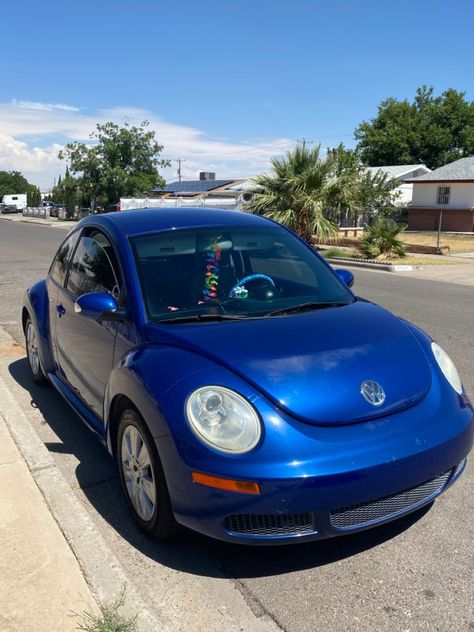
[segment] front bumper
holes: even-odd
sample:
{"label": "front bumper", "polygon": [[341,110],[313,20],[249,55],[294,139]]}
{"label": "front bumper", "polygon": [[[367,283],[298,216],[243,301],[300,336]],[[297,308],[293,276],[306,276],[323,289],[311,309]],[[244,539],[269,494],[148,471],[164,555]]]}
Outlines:
{"label": "front bumper", "polygon": [[[247,458],[227,460],[222,466],[221,461],[196,459],[194,464],[186,465],[172,437],[163,437],[157,442],[166,472],[173,508],[178,522],[191,529],[217,539],[248,544],[280,544],[322,539],[359,531],[399,518],[429,503],[446,490],[461,475],[474,440],[474,419],[471,404],[466,400],[457,406],[455,415],[451,406],[449,423],[439,412],[432,418],[424,417],[430,402],[375,422],[330,428],[317,428],[287,420],[292,431],[303,430],[306,440],[300,447],[300,460],[287,456],[286,461],[252,462]],[[192,471],[256,482],[261,486],[261,495],[251,495],[225,491],[200,485],[191,480]],[[309,459],[302,446],[308,450],[324,447],[323,451]],[[293,447],[288,437],[287,451]]]}
{"label": "front bumper", "polygon": [[[457,480],[465,468],[466,458],[457,465],[431,479],[383,496],[366,496],[369,486],[373,487],[374,479],[365,481],[361,478],[342,486],[335,476],[332,480],[308,479],[298,482],[283,481],[261,482],[262,494],[256,499],[243,495],[216,490],[196,485],[192,498],[174,490],[172,495],[176,518],[180,524],[198,532],[220,540],[250,544],[280,544],[323,539],[360,531],[400,518],[430,503]],[[355,504],[346,504],[356,487],[359,491],[359,496],[365,495],[365,500]],[[384,472],[385,485],[390,485],[389,471]]]}

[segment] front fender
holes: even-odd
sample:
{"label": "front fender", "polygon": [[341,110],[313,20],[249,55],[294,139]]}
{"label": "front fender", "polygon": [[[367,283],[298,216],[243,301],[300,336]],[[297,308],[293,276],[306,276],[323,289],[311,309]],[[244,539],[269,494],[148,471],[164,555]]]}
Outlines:
{"label": "front fender", "polygon": [[209,365],[216,366],[213,362],[197,354],[177,348],[156,344],[148,344],[136,348],[127,353],[113,370],[110,376],[106,389],[104,401],[104,417],[107,427],[107,440],[108,448],[112,453],[111,436],[111,416],[114,399],[118,396],[125,396],[133,402],[146,421],[152,435],[155,439],[171,434],[170,424],[172,421],[169,410],[165,413],[162,408],[162,403],[166,398],[166,394],[175,384],[191,374],[208,369]]}
{"label": "front fender", "polygon": [[136,348],[127,353],[112,373],[106,389],[104,416],[106,420],[107,444],[109,451],[113,453],[112,413],[114,400],[117,396],[124,395],[133,402],[145,420],[157,447],[169,484],[176,485],[182,478],[186,469],[191,463],[198,464],[203,471],[228,471],[230,461],[240,461],[239,457],[223,454],[208,448],[192,432],[186,420],[185,405],[189,394],[199,387],[210,384],[224,386],[240,393],[255,405],[262,397],[255,389],[230,370],[195,352],[172,346],[156,344],[148,344]]}
{"label": "front fender", "polygon": [[[43,279],[29,288],[25,294],[23,304],[24,309],[27,311],[38,333],[39,355],[41,367],[46,375],[54,370],[54,362],[52,356],[50,344],[50,332],[49,303],[46,279]],[[26,321],[23,317],[23,327]]]}

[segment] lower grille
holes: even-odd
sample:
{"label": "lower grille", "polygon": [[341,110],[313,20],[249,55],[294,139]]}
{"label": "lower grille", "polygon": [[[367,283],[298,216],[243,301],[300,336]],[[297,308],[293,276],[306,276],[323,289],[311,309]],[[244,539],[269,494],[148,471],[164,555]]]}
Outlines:
{"label": "lower grille", "polygon": [[241,534],[260,536],[294,536],[315,533],[313,513],[298,513],[296,514],[283,515],[275,514],[239,514],[227,516],[222,523],[224,528],[228,531]]}
{"label": "lower grille", "polygon": [[[331,511],[330,516],[332,525],[337,528],[342,529],[347,529],[357,527],[381,519],[387,518],[411,507],[425,500],[427,500],[442,489],[448,480],[453,470],[449,471],[433,479],[416,486],[391,495],[378,498],[367,502],[335,509]],[[455,471],[457,472],[462,464],[460,464]]]}
{"label": "lower grille", "polygon": [[458,466],[454,469],[453,476],[453,478],[457,478],[459,474],[460,475],[466,465],[467,459],[466,457],[462,462],[460,462]]}

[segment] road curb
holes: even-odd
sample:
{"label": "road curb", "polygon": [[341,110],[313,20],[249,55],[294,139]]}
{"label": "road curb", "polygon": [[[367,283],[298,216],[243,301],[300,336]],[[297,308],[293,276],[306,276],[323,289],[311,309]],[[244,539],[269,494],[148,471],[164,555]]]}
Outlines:
{"label": "road curb", "polygon": [[[332,258],[326,259],[330,264],[334,263],[340,265],[344,265],[348,267],[365,268],[369,269],[393,272],[410,272],[416,269],[422,269],[423,266],[404,265],[376,263],[372,263],[368,261],[355,261],[348,258]],[[324,252],[320,253],[324,256]]]}

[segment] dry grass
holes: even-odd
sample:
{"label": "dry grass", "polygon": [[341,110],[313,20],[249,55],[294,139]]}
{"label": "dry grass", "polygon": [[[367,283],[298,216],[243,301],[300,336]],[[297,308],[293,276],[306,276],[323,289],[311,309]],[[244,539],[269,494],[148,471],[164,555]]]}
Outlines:
{"label": "dry grass", "polygon": [[[469,252],[474,252],[474,234],[470,235],[450,233],[446,233],[442,232],[440,236],[440,247],[448,246],[450,249],[450,254],[464,253]],[[437,247],[437,231],[421,231],[419,232],[405,232],[401,233],[400,238],[405,244]],[[362,238],[363,234],[362,232],[355,237],[348,238],[357,241]],[[335,245],[337,248],[337,241]]]}
{"label": "dry grass", "polygon": [[414,255],[414,256],[408,255],[402,258],[395,260],[388,260],[389,263],[397,264],[416,265],[459,265],[460,262],[449,258],[444,256],[434,257],[426,257]]}
{"label": "dry grass", "polygon": [[[438,256],[428,257],[413,255],[414,256],[408,255],[402,258],[392,258],[384,259],[381,263],[400,265],[453,265],[458,264],[460,262],[443,256]],[[332,248],[319,251],[325,258],[330,259],[345,257],[343,258],[363,258],[363,255],[355,249],[343,248]]]}
{"label": "dry grass", "polygon": [[[442,232],[440,236],[440,247],[449,246],[451,253],[474,252],[474,232],[472,235],[449,233]],[[437,247],[437,231],[421,231],[419,232],[405,232],[401,233],[400,238],[403,242],[407,244],[428,246]],[[361,232],[355,237],[351,236],[349,239],[360,240],[364,234]]]}
{"label": "dry grass", "polygon": [[[474,235],[458,235],[450,233],[441,233],[440,240],[440,246],[449,246],[451,253],[474,252]],[[404,243],[429,246],[437,246],[437,232],[405,232],[400,236]]]}

